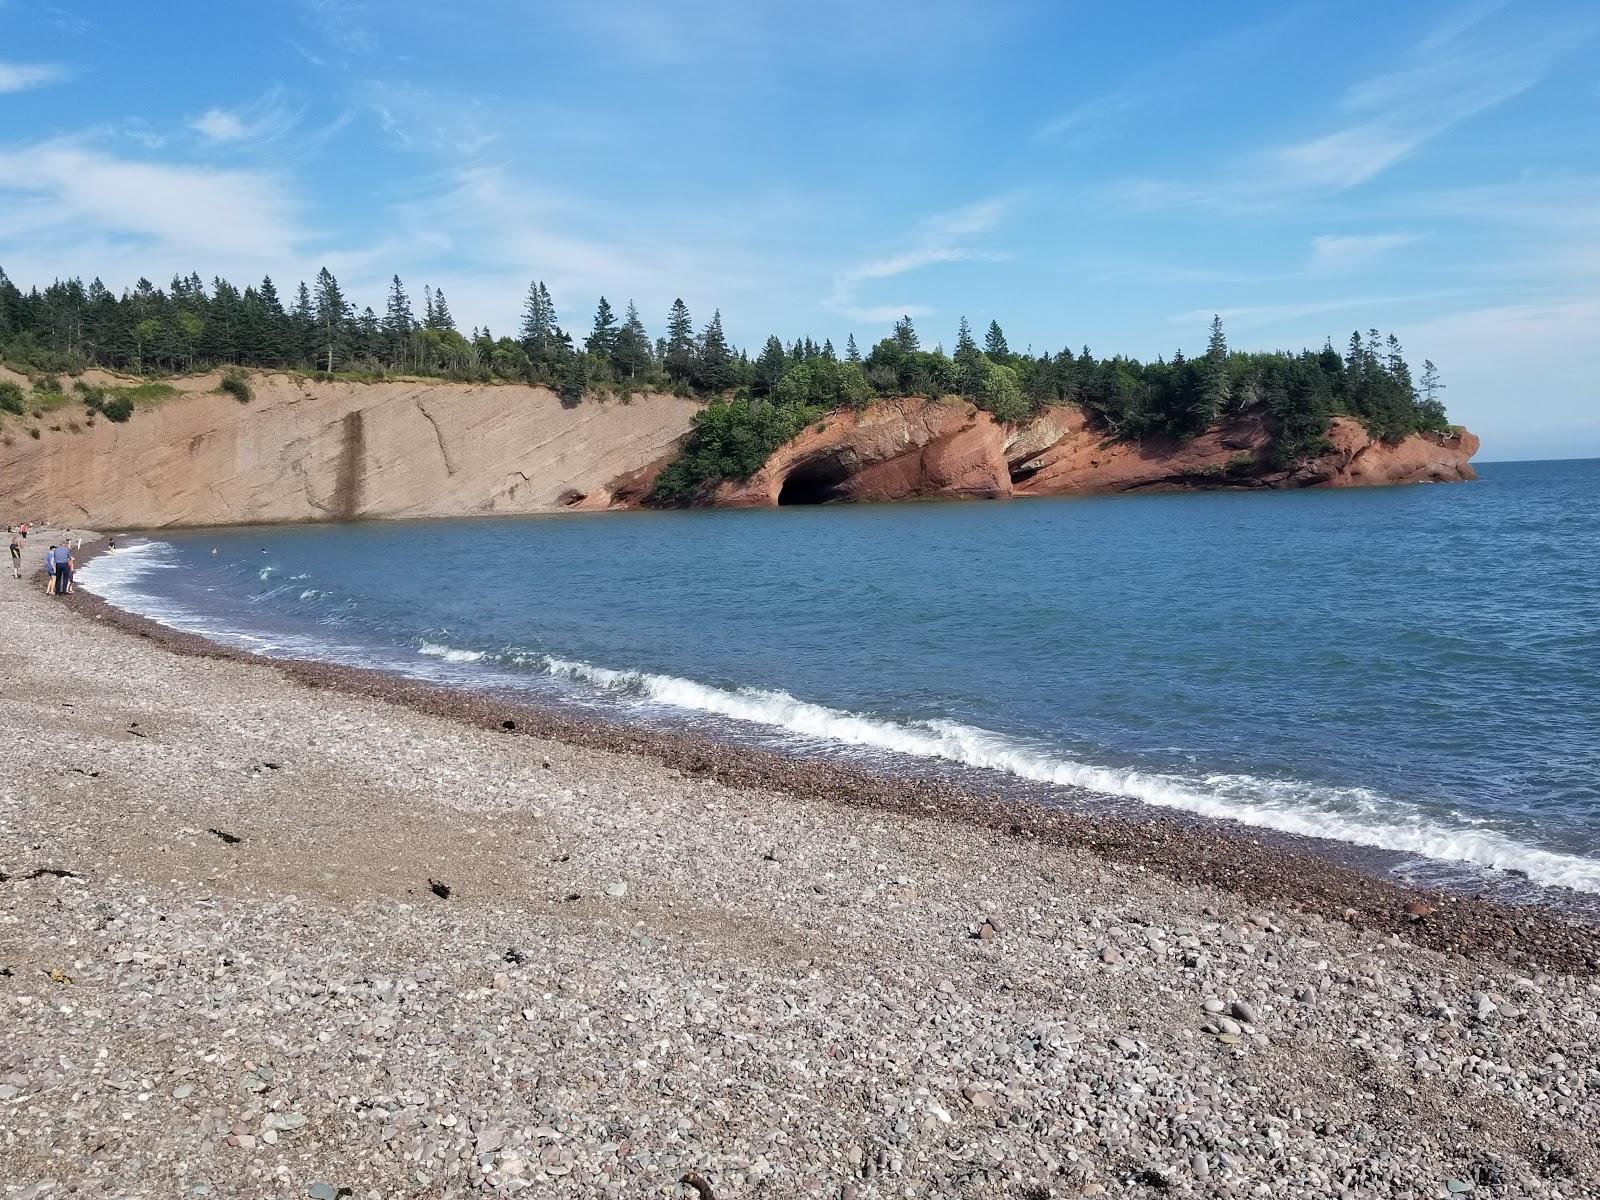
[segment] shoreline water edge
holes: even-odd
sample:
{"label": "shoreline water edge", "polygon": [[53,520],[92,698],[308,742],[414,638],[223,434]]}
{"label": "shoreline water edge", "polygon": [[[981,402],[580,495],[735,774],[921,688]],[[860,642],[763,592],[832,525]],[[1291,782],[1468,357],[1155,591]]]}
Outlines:
{"label": "shoreline water edge", "polygon": [[1198,822],[1057,811],[952,786],[572,716],[370,670],[254,657],[116,610],[86,592],[58,599],[36,585],[43,546],[29,539],[26,580],[0,590],[0,736],[22,753],[0,784],[0,1185],[6,1200],[138,1196],[383,1200],[400,1195],[849,1200],[1333,1196],[1422,1200],[1466,1194],[1577,1200],[1600,1172],[1600,931],[1549,909],[1409,890],[1312,855]]}
{"label": "shoreline water edge", "polygon": [[[75,609],[178,654],[249,663],[275,670],[304,686],[389,702],[489,729],[639,757],[729,786],[782,792],[802,800],[820,799],[925,819],[960,822],[1042,844],[1086,849],[1107,860],[1158,872],[1178,882],[1223,888],[1258,904],[1289,904],[1435,949],[1468,953],[1480,950],[1556,969],[1600,972],[1600,924],[1580,906],[1551,904],[1533,887],[1514,899],[1466,890],[1409,887],[1361,864],[1361,848],[1330,841],[1322,850],[1301,847],[1316,840],[1189,813],[1140,808],[1135,812],[1084,812],[1030,803],[930,775],[894,773],[727,742],[689,732],[644,727],[562,709],[491,689],[472,690],[406,677],[391,671],[294,657],[263,656],[166,625],[79,588],[70,602]],[[105,540],[97,533],[80,556],[80,568],[107,549]],[[1407,908],[1419,905],[1431,910],[1423,921]],[[1326,850],[1350,851],[1341,862]]]}

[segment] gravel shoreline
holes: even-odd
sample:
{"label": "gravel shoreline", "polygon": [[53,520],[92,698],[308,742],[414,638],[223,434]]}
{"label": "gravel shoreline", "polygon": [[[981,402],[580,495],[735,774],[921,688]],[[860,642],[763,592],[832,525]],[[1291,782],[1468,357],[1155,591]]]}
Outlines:
{"label": "gravel shoreline", "polygon": [[[470,692],[346,665],[262,657],[176,630],[81,592],[70,600],[73,607],[179,654],[256,663],[307,686],[385,701],[494,730],[653,759],[664,765],[732,787],[779,791],[803,799],[818,798],[940,821],[958,821],[1046,844],[1089,849],[1103,858],[1156,871],[1179,882],[1204,884],[1235,892],[1254,903],[1288,905],[1433,948],[1470,955],[1488,953],[1537,968],[1600,974],[1600,929],[1546,906],[1509,904],[1481,896],[1410,889],[1311,852],[1291,849],[1220,824],[1152,813],[1138,817],[1066,812],[967,791],[938,780],[880,774],[843,764],[807,761],[786,755],[699,737],[588,719],[528,704],[517,697]],[[1407,910],[1418,903],[1432,910],[1423,921]],[[87,563],[104,545],[86,547],[81,560]]]}
{"label": "gravel shoreline", "polygon": [[254,660],[111,609],[89,596],[47,599],[36,584],[0,591],[0,731],[20,752],[0,791],[0,1196],[613,1196],[1588,1196],[1600,1171],[1600,954],[1595,931],[1545,911],[1412,893],[1316,858],[1181,824],[1049,813],[932,784],[567,717],[362,670]]}

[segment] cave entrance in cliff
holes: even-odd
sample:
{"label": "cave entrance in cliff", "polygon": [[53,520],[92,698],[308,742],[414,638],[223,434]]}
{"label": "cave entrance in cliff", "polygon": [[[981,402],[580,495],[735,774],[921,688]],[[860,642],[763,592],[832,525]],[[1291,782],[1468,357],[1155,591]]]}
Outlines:
{"label": "cave entrance in cliff", "polygon": [[798,465],[785,477],[776,502],[781,506],[820,505],[841,499],[844,495],[842,485],[848,477],[848,471],[840,464],[831,460],[816,460]]}

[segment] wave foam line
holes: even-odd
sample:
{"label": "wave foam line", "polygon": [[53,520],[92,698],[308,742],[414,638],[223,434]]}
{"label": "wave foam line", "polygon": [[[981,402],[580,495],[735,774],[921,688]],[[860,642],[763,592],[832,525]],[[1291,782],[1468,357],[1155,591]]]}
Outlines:
{"label": "wave foam line", "polygon": [[1538,848],[1495,830],[1442,824],[1412,804],[1360,788],[1337,788],[1233,774],[1198,777],[1085,764],[986,730],[942,720],[903,724],[802,701],[784,692],[749,688],[731,691],[672,676],[608,668],[546,656],[522,661],[547,673],[678,709],[711,714],[832,742],[1000,771],[1030,781],[1082,789],[1147,804],[1279,831],[1497,869],[1523,871],[1536,882],[1600,894],[1600,861]]}
{"label": "wave foam line", "polygon": [[426,656],[438,658],[449,663],[470,663],[480,661],[486,657],[486,652],[454,648],[446,645],[423,641],[417,651]]}

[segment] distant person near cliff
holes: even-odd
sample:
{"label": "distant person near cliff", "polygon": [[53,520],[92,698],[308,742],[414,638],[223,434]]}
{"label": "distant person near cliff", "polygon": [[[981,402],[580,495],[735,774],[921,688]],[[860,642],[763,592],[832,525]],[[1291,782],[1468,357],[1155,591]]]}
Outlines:
{"label": "distant person near cliff", "polygon": [[20,580],[22,576],[21,561],[21,545],[17,536],[13,536],[10,541],[10,557],[15,579]]}

